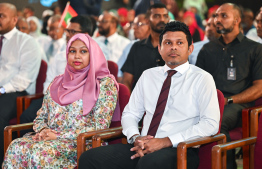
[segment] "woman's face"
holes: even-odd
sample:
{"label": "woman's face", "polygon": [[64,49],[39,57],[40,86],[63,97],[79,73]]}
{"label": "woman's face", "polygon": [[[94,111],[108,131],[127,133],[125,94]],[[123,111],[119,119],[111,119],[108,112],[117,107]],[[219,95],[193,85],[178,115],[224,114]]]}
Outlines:
{"label": "woman's face", "polygon": [[68,64],[75,69],[79,70],[84,68],[88,66],[90,61],[90,57],[88,48],[86,47],[85,43],[80,40],[75,40],[71,45],[69,49],[68,58]]}
{"label": "woman's face", "polygon": [[30,28],[30,32],[35,32],[37,28],[37,27],[36,23],[32,20],[30,21],[29,22]]}

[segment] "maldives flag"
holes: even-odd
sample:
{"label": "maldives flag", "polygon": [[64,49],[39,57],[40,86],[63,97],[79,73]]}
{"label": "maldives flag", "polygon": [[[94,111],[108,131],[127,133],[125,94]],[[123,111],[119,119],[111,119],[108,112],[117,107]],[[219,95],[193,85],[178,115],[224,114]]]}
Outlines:
{"label": "maldives flag", "polygon": [[68,2],[63,13],[61,18],[59,26],[60,25],[61,25],[65,28],[66,28],[71,18],[76,16],[78,15],[74,9],[70,6],[70,2]]}

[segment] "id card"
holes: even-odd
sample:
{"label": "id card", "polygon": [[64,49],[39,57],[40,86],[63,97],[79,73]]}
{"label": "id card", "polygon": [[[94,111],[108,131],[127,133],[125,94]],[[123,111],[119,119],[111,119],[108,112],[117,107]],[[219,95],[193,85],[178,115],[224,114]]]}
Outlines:
{"label": "id card", "polygon": [[227,68],[227,80],[236,80],[236,68]]}

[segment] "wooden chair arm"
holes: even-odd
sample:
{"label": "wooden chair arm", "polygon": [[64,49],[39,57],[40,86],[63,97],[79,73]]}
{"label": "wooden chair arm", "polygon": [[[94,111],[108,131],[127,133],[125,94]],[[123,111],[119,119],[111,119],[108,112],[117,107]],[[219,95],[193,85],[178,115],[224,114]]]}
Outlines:
{"label": "wooden chair arm", "polygon": [[[226,143],[226,136],[223,134],[222,133],[212,136],[204,137],[192,140],[184,141],[185,142],[180,142],[177,147],[177,168],[182,169],[186,169],[187,167],[187,148],[192,147],[209,143],[216,142],[222,143]],[[225,160],[224,158],[223,160]]]}
{"label": "wooden chair arm", "polygon": [[[221,161],[221,158],[224,158],[224,155],[227,154],[222,152],[226,152],[228,150],[234,149],[238,147],[243,147],[243,146],[255,144],[257,139],[256,137],[249,137],[247,138],[246,138],[239,140],[217,145],[212,148],[212,169],[222,169],[222,165],[225,165],[224,162]],[[254,150],[253,148],[249,150],[251,151],[251,155]],[[255,159],[250,159],[251,163]],[[225,162],[226,164],[226,161]]]}
{"label": "wooden chair arm", "polygon": [[79,159],[82,153],[86,151],[86,141],[87,139],[91,139],[94,135],[107,132],[111,132],[119,130],[122,131],[122,127],[114,127],[116,128],[111,128],[100,130],[89,132],[82,133],[78,135],[77,140],[77,163],[79,163]]}
{"label": "wooden chair arm", "polygon": [[[92,138],[92,146],[93,148],[100,147],[102,142],[102,140],[110,139],[115,138],[121,137],[125,137],[122,132],[122,130],[117,130],[113,131],[108,131],[108,132],[95,135]],[[125,140],[122,140],[122,142],[125,142]]]}
{"label": "wooden chair arm", "polygon": [[258,128],[258,123],[259,115],[262,111],[262,106],[255,108],[251,110],[250,117],[250,136],[255,137],[257,136]]}
{"label": "wooden chair arm", "polygon": [[17,131],[25,130],[28,129],[32,129],[33,127],[33,123],[27,123],[23,124],[20,124],[16,125],[6,126],[4,130],[4,153],[5,153],[9,145],[12,141],[12,132]]}
{"label": "wooden chair arm", "polygon": [[24,100],[25,104],[25,109],[27,109],[30,105],[32,100],[38,99],[44,97],[44,94],[42,93],[36,93],[38,94],[28,95],[25,97],[25,102]]}

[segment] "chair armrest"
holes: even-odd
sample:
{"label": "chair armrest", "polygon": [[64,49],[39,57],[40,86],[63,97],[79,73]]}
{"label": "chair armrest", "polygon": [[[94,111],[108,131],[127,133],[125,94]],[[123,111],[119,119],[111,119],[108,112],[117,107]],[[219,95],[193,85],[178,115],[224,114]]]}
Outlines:
{"label": "chair armrest", "polygon": [[33,123],[27,123],[23,124],[20,124],[16,125],[6,126],[4,130],[4,153],[5,153],[9,145],[12,141],[12,132],[17,131],[19,131],[33,128]]}
{"label": "chair armrest", "polygon": [[44,94],[42,93],[36,93],[38,94],[28,95],[25,97],[25,102],[24,100],[25,104],[25,109],[27,109],[30,105],[31,101],[37,99],[44,97]]}
{"label": "chair armrest", "polygon": [[255,137],[257,136],[258,128],[258,123],[259,115],[262,111],[262,106],[258,106],[260,107],[257,107],[251,110],[250,117],[250,136]]}
{"label": "chair armrest", "polygon": [[180,169],[186,169],[187,167],[187,148],[196,146],[205,144],[214,142],[225,143],[226,141],[226,136],[224,134],[220,133],[213,136],[204,137],[196,139],[186,141],[182,142],[179,143],[177,147],[177,167]]}
{"label": "chair armrest", "polygon": [[122,127],[114,127],[116,128],[111,128],[100,130],[88,132],[82,133],[78,135],[77,140],[77,164],[79,161],[79,159],[81,155],[86,149],[86,141],[87,139],[91,139],[92,137],[93,136],[97,134],[108,132],[116,131],[118,130],[122,131]]}
{"label": "chair armrest", "polygon": [[[113,131],[109,131],[105,133],[101,133],[93,136],[92,139],[92,148],[100,147],[102,142],[102,140],[110,139],[115,138],[121,137],[125,137],[122,132],[122,130],[115,130]],[[123,140],[122,141],[123,143]]]}
{"label": "chair armrest", "polygon": [[[256,137],[248,137],[243,139],[231,142],[230,142],[223,144],[215,145],[212,149],[212,169],[222,169],[222,165],[226,165],[226,161],[222,162],[221,159],[226,153],[225,152],[223,156],[222,153],[227,151],[228,150],[234,149],[238,147],[243,147],[243,146],[255,144],[257,139]],[[255,159],[250,159],[251,163]],[[250,148],[251,152],[255,150]]]}

